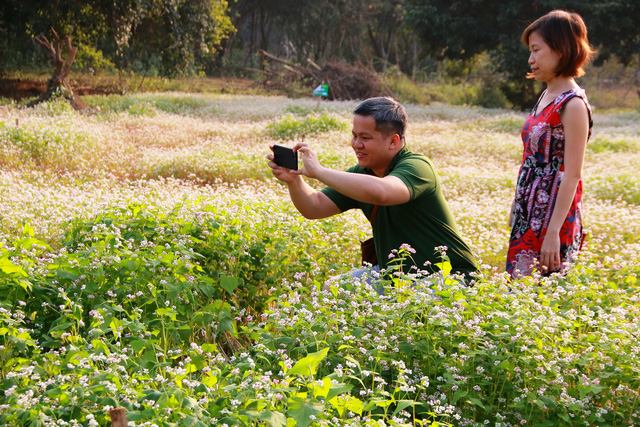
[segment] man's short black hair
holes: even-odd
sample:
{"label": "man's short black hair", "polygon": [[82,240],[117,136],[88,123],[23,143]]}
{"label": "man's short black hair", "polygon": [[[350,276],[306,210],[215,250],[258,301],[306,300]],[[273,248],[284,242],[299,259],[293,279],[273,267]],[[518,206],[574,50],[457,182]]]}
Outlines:
{"label": "man's short black hair", "polygon": [[404,138],[408,120],[406,112],[404,108],[401,104],[389,97],[374,97],[364,101],[354,110],[354,114],[364,116],[372,116],[376,123],[376,130],[386,136],[392,133],[397,133],[402,141]]}

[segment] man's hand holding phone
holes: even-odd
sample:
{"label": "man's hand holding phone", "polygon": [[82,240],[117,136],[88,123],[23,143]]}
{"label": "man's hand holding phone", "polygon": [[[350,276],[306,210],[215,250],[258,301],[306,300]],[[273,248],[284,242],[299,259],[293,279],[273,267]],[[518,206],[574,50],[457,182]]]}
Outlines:
{"label": "man's hand holding phone", "polygon": [[298,153],[291,148],[276,144],[272,146],[273,155],[274,155],[273,161],[276,165],[293,170],[298,170]]}
{"label": "man's hand holding phone", "polygon": [[[314,151],[304,142],[299,142],[292,148],[285,147],[277,144],[269,147],[274,152],[266,157],[270,160],[269,164],[275,177],[286,182],[292,182],[296,176],[304,175],[315,179],[315,172],[321,168]],[[303,153],[302,157],[303,163],[302,168],[298,168],[298,153]]]}
{"label": "man's hand holding phone", "polygon": [[266,156],[269,161],[268,166],[271,167],[273,175],[278,179],[285,182],[290,183],[299,177],[300,173],[298,173],[298,154],[291,148],[275,144],[269,147],[273,153]]}

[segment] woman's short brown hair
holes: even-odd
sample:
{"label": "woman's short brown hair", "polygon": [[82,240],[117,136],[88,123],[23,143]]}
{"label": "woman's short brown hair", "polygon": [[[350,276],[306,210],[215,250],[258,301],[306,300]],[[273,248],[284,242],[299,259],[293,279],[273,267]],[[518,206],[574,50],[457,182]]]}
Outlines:
{"label": "woman's short brown hair", "polygon": [[[587,37],[587,29],[581,16],[576,13],[560,10],[554,10],[541,17],[529,25],[524,31],[521,37],[522,43],[528,47],[530,34],[536,31],[551,49],[561,54],[555,76],[572,77],[579,77],[584,75],[583,67],[592,57],[596,52],[589,43]],[[534,75],[528,75],[531,79]]]}

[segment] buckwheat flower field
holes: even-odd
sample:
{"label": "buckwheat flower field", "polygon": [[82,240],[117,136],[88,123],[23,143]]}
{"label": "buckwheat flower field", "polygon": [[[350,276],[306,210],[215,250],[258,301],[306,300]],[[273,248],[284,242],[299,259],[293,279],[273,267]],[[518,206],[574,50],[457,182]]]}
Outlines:
{"label": "buckwheat flower field", "polygon": [[[520,131],[525,113],[443,105],[409,106],[408,146],[431,157],[439,170],[448,201],[464,236],[480,260],[483,278],[471,288],[462,287],[442,272],[421,281],[396,273],[383,280],[384,296],[350,278],[349,271],[359,263],[359,242],[371,234],[366,218],[355,211],[322,221],[306,221],[293,208],[284,186],[272,178],[265,159],[270,144],[305,140],[313,146],[324,164],[341,170],[356,162],[349,144],[353,102],[333,102],[277,97],[174,94],[145,94],[86,98],[94,112],[80,116],[64,102],[53,102],[30,109],[6,102],[0,106],[0,420],[2,426],[109,426],[111,409],[125,408],[129,426],[625,426],[640,425],[640,177],[640,111],[594,111],[594,132],[586,151],[584,208],[588,239],[582,253],[566,276],[532,277],[510,282],[503,271],[508,237],[507,219],[521,157]],[[399,247],[398,259],[409,252]]]}

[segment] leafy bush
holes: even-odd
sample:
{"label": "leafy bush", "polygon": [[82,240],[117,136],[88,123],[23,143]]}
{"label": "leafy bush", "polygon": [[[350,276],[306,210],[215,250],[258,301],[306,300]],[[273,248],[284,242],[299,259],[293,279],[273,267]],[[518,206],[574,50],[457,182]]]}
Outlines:
{"label": "leafy bush", "polygon": [[[437,277],[419,285],[397,278],[388,283],[385,297],[345,280],[333,283],[327,291],[315,292],[312,287],[302,284],[292,285],[292,294],[283,294],[263,322],[254,324],[254,331],[261,331],[260,342],[272,356],[265,361],[262,370],[286,358],[296,359],[324,348],[329,359],[318,368],[316,380],[334,379],[351,386],[351,406],[380,419],[391,410],[395,417],[407,423],[431,419],[436,413],[438,421],[477,426],[493,423],[514,426],[529,420],[538,420],[539,425],[608,425],[629,423],[638,414],[637,391],[640,381],[634,373],[637,368],[638,309],[618,310],[629,299],[638,301],[637,275],[640,271],[637,255],[640,247],[636,244],[624,257],[610,260],[606,267],[617,271],[611,275],[586,264],[577,267],[566,277],[526,279],[520,282],[495,281],[464,288]],[[386,399],[377,393],[379,389],[387,389]]]}
{"label": "leafy bush", "polygon": [[88,71],[94,72],[99,71],[115,72],[116,68],[115,63],[104,57],[103,52],[90,45],[80,42],[78,45],[78,50],[73,63],[73,68],[77,70]]}
{"label": "leafy bush", "polygon": [[305,116],[310,115],[311,111],[310,109],[303,106],[293,105],[287,105],[284,110],[285,113],[289,113],[296,116]]}
{"label": "leafy bush", "polygon": [[506,96],[502,91],[497,84],[486,83],[481,85],[473,102],[473,104],[487,108],[510,108],[510,104]]}
{"label": "leafy bush", "polygon": [[303,138],[306,136],[331,131],[347,131],[350,125],[342,118],[332,113],[322,112],[321,114],[313,113],[304,117],[296,117],[290,114],[277,121],[270,123],[265,130],[266,135],[275,139],[286,140],[290,139]]}
{"label": "leafy bush", "polygon": [[408,103],[422,105],[429,105],[435,98],[425,85],[412,81],[409,77],[395,69],[385,74],[384,82],[398,100],[403,103]]}
{"label": "leafy bush", "polygon": [[[0,256],[2,292],[7,296],[0,310],[3,372],[0,421],[9,426],[61,419],[69,422],[106,424],[108,411],[115,406],[125,407],[129,421],[186,425],[315,425],[392,426],[429,424],[483,426],[488,421],[514,426],[535,418],[542,425],[629,425],[637,414],[637,369],[638,309],[625,303],[638,301],[639,245],[597,267],[586,258],[566,277],[534,278],[512,283],[498,277],[465,289],[441,273],[418,282],[404,276],[389,276],[384,296],[345,275],[323,283],[307,273],[282,280],[269,308],[262,315],[241,309],[229,301],[207,298],[204,288],[211,285],[198,276],[196,258],[184,242],[194,241],[187,223],[159,227],[140,209],[131,207],[137,226],[130,229],[105,220],[95,224],[89,246],[50,257],[45,246],[29,236],[17,241]],[[140,232],[151,240],[139,245]]]}

